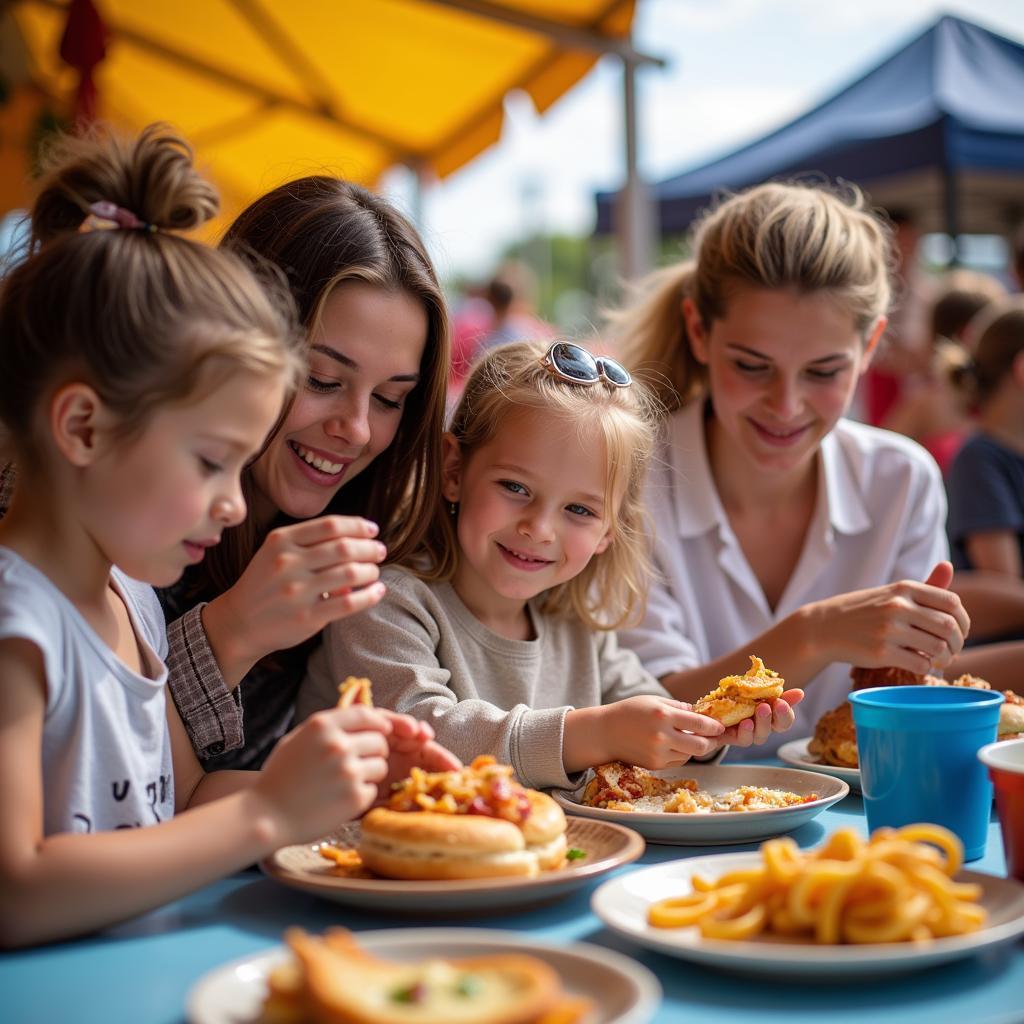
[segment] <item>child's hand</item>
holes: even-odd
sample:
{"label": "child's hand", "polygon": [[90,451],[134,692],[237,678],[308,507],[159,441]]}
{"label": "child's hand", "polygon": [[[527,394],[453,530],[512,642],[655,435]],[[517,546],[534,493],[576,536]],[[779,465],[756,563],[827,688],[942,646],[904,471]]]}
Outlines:
{"label": "child's hand", "polygon": [[335,829],[343,822],[357,817],[371,805],[377,793],[377,787],[387,776],[391,722],[385,714],[366,707],[352,707],[344,709],[329,709],[313,715],[281,740],[270,755],[253,790],[269,814],[280,845],[313,840]]}
{"label": "child's hand", "polygon": [[692,757],[709,755],[722,744],[725,730],[723,725],[710,717],[693,712],[688,704],[657,695],[630,697],[601,708],[601,721],[604,749],[610,754],[605,760],[620,760],[652,770],[684,764]]}
{"label": "child's hand", "polygon": [[721,737],[721,742],[740,747],[763,744],[773,732],[784,732],[791,728],[795,721],[795,716],[792,709],[803,700],[805,693],[800,689],[791,689],[784,692],[779,698],[775,698],[758,703],[753,717],[745,720],[726,730]]}
{"label": "child's hand", "polygon": [[404,715],[381,709],[377,710],[391,722],[392,730],[389,736],[389,747],[387,777],[379,784],[378,800],[384,800],[389,796],[392,785],[406,778],[415,765],[431,772],[455,770],[462,766],[461,761],[444,747],[434,741],[434,731],[428,723],[420,721],[408,715]]}

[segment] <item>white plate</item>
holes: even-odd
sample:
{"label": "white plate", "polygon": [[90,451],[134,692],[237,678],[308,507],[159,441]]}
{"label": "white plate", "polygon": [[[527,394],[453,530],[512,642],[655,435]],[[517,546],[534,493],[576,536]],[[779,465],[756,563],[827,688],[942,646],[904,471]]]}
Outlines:
{"label": "white plate", "polygon": [[840,779],[847,782],[852,792],[861,793],[861,781],[859,768],[853,768],[827,765],[820,762],[807,751],[811,736],[787,742],[778,749],[777,753],[780,760],[795,767]]}
{"label": "white plate", "polygon": [[[585,995],[593,1001],[595,1009],[585,1018],[585,1024],[644,1024],[652,1019],[661,999],[661,985],[648,969],[622,954],[584,943],[560,945],[537,942],[497,930],[415,928],[357,933],[359,946],[381,958],[404,962],[438,957],[457,958],[517,952],[539,956],[560,974],[563,987],[570,995]],[[271,969],[290,955],[285,947],[281,946],[222,965],[203,976],[189,991],[186,1007],[189,1024],[244,1024],[257,1021],[266,990],[266,979]]]}
{"label": "white plate", "polygon": [[960,871],[956,880],[977,883],[983,887],[982,902],[989,914],[988,925],[974,933],[935,940],[927,945],[904,943],[852,945],[825,945],[775,937],[741,941],[714,940],[702,937],[697,927],[674,929],[656,928],[647,923],[647,910],[656,900],[692,892],[690,878],[697,873],[713,878],[729,871],[760,865],[761,853],[742,852],[678,860],[627,873],[600,885],[592,899],[592,909],[609,928],[647,947],[678,957],[734,971],[794,977],[847,977],[863,975],[874,980],[878,975],[912,970],[962,958],[1011,940],[1024,933],[1024,884],[972,871]]}
{"label": "white plate", "polygon": [[[334,874],[332,864],[318,853],[319,843],[284,847],[259,864],[267,875],[289,886],[349,905],[402,913],[460,913],[471,910],[524,908],[564,896],[587,882],[639,858],[645,850],[644,841],[635,831],[604,822],[569,820],[566,835],[568,847],[583,850],[586,856],[535,877],[510,877],[447,881],[404,881],[379,878],[350,878]],[[360,824],[348,823],[324,840],[346,849],[359,844]]]}
{"label": "white plate", "polygon": [[756,841],[796,829],[848,794],[848,786],[840,780],[775,766],[690,764],[651,773],[665,779],[694,778],[700,787],[715,794],[746,785],[785,790],[802,795],[817,793],[820,799],[790,807],[757,811],[688,814],[656,812],[642,813],[588,807],[579,802],[590,773],[576,791],[553,791],[553,797],[568,813],[629,826],[654,843],[673,845],[725,845]]}

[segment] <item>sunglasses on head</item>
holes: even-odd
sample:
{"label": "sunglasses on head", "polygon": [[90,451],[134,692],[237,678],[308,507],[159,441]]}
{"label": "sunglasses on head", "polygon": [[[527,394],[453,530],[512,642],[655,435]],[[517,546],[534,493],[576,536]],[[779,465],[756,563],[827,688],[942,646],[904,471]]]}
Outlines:
{"label": "sunglasses on head", "polygon": [[567,342],[555,342],[540,362],[548,371],[562,379],[575,384],[590,385],[602,380],[616,387],[627,387],[631,385],[632,378],[628,371],[616,360],[601,356],[595,356],[581,346]]}

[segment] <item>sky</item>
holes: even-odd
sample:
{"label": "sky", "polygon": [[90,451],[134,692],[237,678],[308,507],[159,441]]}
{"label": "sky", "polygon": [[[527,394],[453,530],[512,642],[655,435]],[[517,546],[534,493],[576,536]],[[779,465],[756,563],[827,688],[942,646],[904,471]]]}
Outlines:
{"label": "sky", "polygon": [[[944,13],[955,14],[1024,42],[1024,0],[840,0],[638,0],[633,35],[635,49],[667,60],[666,68],[641,68],[638,79],[640,170],[648,182],[665,178],[750,142],[821,102],[911,40]],[[509,96],[501,141],[457,173],[426,188],[422,196],[422,230],[442,277],[486,277],[508,244],[538,232],[588,234],[594,225],[594,191],[620,188],[624,178],[622,74],[618,61],[607,57],[540,118],[525,95]],[[411,186],[406,172],[394,171],[381,184],[399,204],[411,206]]]}

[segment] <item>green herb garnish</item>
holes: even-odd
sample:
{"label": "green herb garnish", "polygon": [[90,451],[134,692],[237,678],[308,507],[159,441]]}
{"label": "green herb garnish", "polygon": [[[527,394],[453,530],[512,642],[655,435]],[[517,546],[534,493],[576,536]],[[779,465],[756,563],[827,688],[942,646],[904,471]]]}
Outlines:
{"label": "green herb garnish", "polygon": [[457,984],[456,989],[457,994],[464,997],[472,997],[480,994],[483,987],[482,982],[480,978],[471,974],[467,974],[462,976]]}
{"label": "green herb garnish", "polygon": [[577,848],[570,848],[566,854],[566,859],[569,861],[573,861],[585,858],[587,855],[584,850]]}

